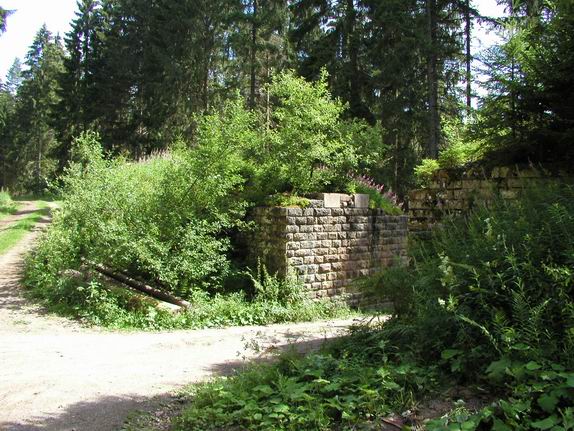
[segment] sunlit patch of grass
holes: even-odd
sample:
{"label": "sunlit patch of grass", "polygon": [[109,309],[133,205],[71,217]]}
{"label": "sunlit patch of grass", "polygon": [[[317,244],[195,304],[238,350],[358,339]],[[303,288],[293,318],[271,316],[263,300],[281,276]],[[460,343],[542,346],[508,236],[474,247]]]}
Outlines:
{"label": "sunlit patch of grass", "polygon": [[18,204],[13,201],[9,193],[4,191],[0,191],[0,220],[1,220],[10,215],[15,213],[18,208]]}
{"label": "sunlit patch of grass", "polygon": [[23,238],[25,234],[31,231],[38,221],[50,211],[46,202],[40,201],[36,203],[38,209],[27,215],[21,219],[9,225],[2,230],[0,230],[0,254],[4,253],[19,242]]}

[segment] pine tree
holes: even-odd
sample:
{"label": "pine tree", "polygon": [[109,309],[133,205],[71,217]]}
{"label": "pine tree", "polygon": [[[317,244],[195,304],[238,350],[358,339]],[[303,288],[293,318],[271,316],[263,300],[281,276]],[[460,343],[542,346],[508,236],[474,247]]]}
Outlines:
{"label": "pine tree", "polygon": [[26,57],[25,64],[26,68],[22,74],[24,79],[18,90],[14,118],[14,131],[11,135],[11,145],[14,158],[12,165],[15,172],[19,173],[21,181],[29,181],[28,187],[37,191],[44,187],[47,179],[54,171],[56,162],[51,158],[51,152],[56,145],[56,135],[52,125],[52,120],[55,107],[59,100],[58,91],[59,87],[58,78],[63,70],[63,60],[64,52],[60,38],[52,35],[44,25],[37,33]]}
{"label": "pine tree", "polygon": [[14,62],[8,71],[6,77],[6,82],[4,85],[5,90],[13,96],[15,96],[21,84],[23,79],[22,72],[22,66],[21,62],[19,58],[15,58]]}
{"label": "pine tree", "polygon": [[4,85],[0,85],[0,164],[1,168],[0,183],[0,189],[7,187],[8,183],[9,165],[11,158],[10,134],[13,129],[13,125],[15,105],[15,96],[8,90],[9,86],[8,84]]}
{"label": "pine tree", "polygon": [[365,100],[369,99],[371,90],[366,56],[366,27],[365,2],[350,0],[295,0],[291,5],[293,20],[291,38],[297,56],[299,72],[308,79],[318,79],[324,66],[330,74],[330,88],[334,95],[340,97],[349,103],[351,115],[373,122],[374,116]]}
{"label": "pine tree", "polygon": [[1,7],[0,8],[0,34],[4,33],[6,31],[7,21],[8,16],[12,14],[14,12],[13,11],[5,9]]}
{"label": "pine tree", "polygon": [[103,42],[101,38],[104,31],[104,21],[99,0],[82,0],[77,3],[76,17],[72,22],[72,28],[65,38],[65,43],[67,54],[64,61],[64,70],[59,79],[61,88],[60,93],[61,100],[58,106],[57,113],[55,120],[58,131],[58,138],[60,145],[58,149],[58,158],[60,162],[60,170],[64,167],[68,159],[72,141],[80,132],[95,127],[96,113],[99,102],[96,90],[96,77],[100,71],[102,48]]}

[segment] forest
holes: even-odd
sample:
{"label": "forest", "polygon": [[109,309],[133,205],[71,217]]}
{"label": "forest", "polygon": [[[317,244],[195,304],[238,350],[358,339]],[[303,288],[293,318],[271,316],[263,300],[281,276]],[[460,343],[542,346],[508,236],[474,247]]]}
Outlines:
{"label": "forest", "polygon": [[[50,210],[52,218],[25,259],[22,280],[28,298],[69,319],[112,330],[158,331],[283,323],[368,315],[368,323],[353,328],[347,335],[303,356],[291,351],[187,390],[185,405],[172,414],[170,430],[232,430],[574,430],[574,106],[574,3],[570,0],[499,0],[503,17],[482,16],[475,0],[79,0],[70,32],[62,36],[40,27],[22,64],[17,58],[0,87],[0,219],[16,214],[23,196],[35,195],[54,202],[38,204],[22,230],[28,230]],[[253,208],[265,206],[306,219],[322,212],[311,203],[321,193],[368,194],[374,217],[406,218],[409,191],[428,185],[440,168],[455,171],[523,166],[554,174],[554,181],[536,184],[507,200],[498,195],[465,213],[446,217],[424,237],[409,237],[408,255],[353,285],[392,307],[360,310],[334,298],[309,299],[297,274],[280,275],[245,257],[250,234],[259,228],[251,217]],[[479,25],[499,34],[499,42],[477,53],[471,43]],[[160,294],[179,307],[176,312],[126,288],[122,281]],[[10,11],[0,7],[0,38],[10,24]],[[342,237],[323,232],[329,248]],[[4,232],[0,230],[0,256],[8,248]],[[355,231],[348,244],[361,242]],[[349,231],[367,223],[349,223]]]}
{"label": "forest", "polygon": [[[277,71],[290,70],[309,81],[317,80],[326,72],[329,93],[346,104],[345,118],[364,121],[378,132],[374,144],[383,156],[363,168],[364,172],[403,195],[416,181],[413,172],[423,159],[436,159],[444,152],[443,165],[461,164],[484,157],[486,152],[502,149],[509,162],[555,158],[571,153],[573,103],[572,96],[572,6],[568,0],[531,0],[503,2],[506,14],[498,20],[480,15],[470,0],[375,0],[355,1],[297,0],[139,1],[135,0],[85,1],[80,1],[71,31],[63,37],[41,27],[23,63],[16,59],[1,86],[0,137],[2,173],[0,187],[36,191],[46,189],[63,170],[70,159],[73,139],[85,130],[98,132],[106,152],[137,159],[169,147],[177,138],[192,143],[196,137],[198,116],[220,110],[224,103],[240,94],[249,108],[268,120],[274,101],[267,89]],[[470,43],[476,23],[486,24],[503,36],[503,42],[483,52],[471,52]]]}

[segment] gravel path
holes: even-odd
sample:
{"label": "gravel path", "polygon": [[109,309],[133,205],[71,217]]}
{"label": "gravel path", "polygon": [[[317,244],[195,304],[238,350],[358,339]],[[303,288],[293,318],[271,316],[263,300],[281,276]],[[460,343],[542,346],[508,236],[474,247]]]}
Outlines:
{"label": "gravel path", "polygon": [[[99,431],[118,430],[130,411],[152,409],[163,399],[169,399],[171,393],[189,382],[204,380],[214,375],[228,372],[250,359],[263,356],[270,349],[293,343],[301,350],[315,347],[326,338],[336,336],[353,322],[349,320],[284,325],[154,333],[132,332],[109,332],[85,328],[75,322],[49,315],[40,307],[31,304],[22,297],[19,282],[21,274],[23,257],[33,244],[43,224],[50,222],[45,219],[18,245],[0,257],[0,430],[13,431],[33,430],[76,431]],[[258,353],[246,347],[255,344],[260,348]]]}
{"label": "gravel path", "polygon": [[14,222],[28,214],[35,211],[37,208],[35,202],[31,201],[21,201],[17,203],[19,204],[18,211],[14,214],[8,215],[0,220],[0,231],[4,230],[9,225]]}

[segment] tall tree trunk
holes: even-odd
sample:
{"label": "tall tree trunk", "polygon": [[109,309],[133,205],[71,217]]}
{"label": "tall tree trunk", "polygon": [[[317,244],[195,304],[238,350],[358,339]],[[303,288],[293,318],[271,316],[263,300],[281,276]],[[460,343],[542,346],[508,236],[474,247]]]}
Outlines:
{"label": "tall tree trunk", "polygon": [[257,47],[258,17],[258,0],[253,0],[252,5],[253,8],[252,13],[251,45],[250,85],[250,91],[249,104],[252,109],[255,107],[256,89],[256,55]]}
{"label": "tall tree trunk", "polygon": [[40,192],[41,177],[42,175],[41,171],[42,151],[42,139],[44,138],[42,135],[38,141],[38,148],[36,164],[36,187],[38,187],[37,191]]}
{"label": "tall tree trunk", "polygon": [[[511,59],[510,82],[510,105],[511,112],[510,117],[510,124],[511,132],[514,142],[517,138],[517,123],[516,94],[515,88],[516,72],[516,57],[513,51],[511,53],[512,58]],[[511,2],[510,7],[510,13],[514,22],[515,14],[514,2]],[[511,33],[511,38],[513,38],[515,34],[515,30],[512,26]],[[512,24],[514,27],[515,23]]]}
{"label": "tall tree trunk", "polygon": [[348,39],[349,71],[350,99],[350,103],[351,111],[356,115],[360,115],[361,105],[361,101],[360,80],[358,62],[358,52],[359,48],[356,33],[355,34],[356,15],[357,15],[354,4],[354,0],[347,0],[346,9],[346,38]]}
{"label": "tall tree trunk", "polygon": [[429,119],[429,137],[427,151],[427,156],[432,159],[438,158],[438,152],[440,137],[440,122],[438,102],[438,86],[437,63],[437,31],[436,8],[436,0],[426,0],[428,32],[430,47],[428,55],[427,71],[428,89]]}
{"label": "tall tree trunk", "polygon": [[466,113],[468,118],[471,113],[472,92],[471,83],[472,78],[471,69],[471,63],[472,59],[471,54],[471,21],[470,0],[466,0],[465,9],[465,32],[466,54],[465,58],[466,62]]}
{"label": "tall tree trunk", "polygon": [[[267,86],[266,95],[265,105],[266,111],[266,127],[268,131],[270,128],[271,106],[270,108],[270,95],[269,86],[268,88]],[[267,51],[266,54],[266,82],[268,86],[270,85],[271,68],[270,64],[269,51]]]}

